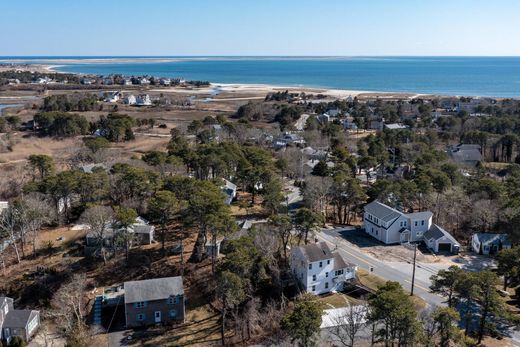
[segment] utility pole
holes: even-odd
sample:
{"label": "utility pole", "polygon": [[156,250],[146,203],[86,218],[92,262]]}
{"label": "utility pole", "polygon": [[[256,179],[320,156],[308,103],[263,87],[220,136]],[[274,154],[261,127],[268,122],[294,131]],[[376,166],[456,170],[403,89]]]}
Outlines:
{"label": "utility pole", "polygon": [[412,281],[411,286],[411,290],[410,295],[413,296],[414,290],[415,273],[416,267],[416,259],[417,245],[415,242],[414,247],[414,251],[413,264]]}

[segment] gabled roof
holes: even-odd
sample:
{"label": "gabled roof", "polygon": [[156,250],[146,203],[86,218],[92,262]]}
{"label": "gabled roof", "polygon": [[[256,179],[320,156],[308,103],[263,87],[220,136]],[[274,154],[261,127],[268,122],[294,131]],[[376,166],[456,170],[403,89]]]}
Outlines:
{"label": "gabled roof", "polygon": [[137,281],[124,282],[125,300],[125,304],[147,301],[152,301],[166,299],[173,295],[184,295],[183,284],[183,279],[180,275],[176,277],[171,277]]}
{"label": "gabled roof", "polygon": [[488,245],[494,243],[499,243],[499,242],[506,245],[511,245],[511,242],[508,235],[506,234],[483,233],[482,233],[478,233],[474,235],[477,237],[478,241],[485,245]]}
{"label": "gabled roof", "polygon": [[343,269],[347,267],[354,267],[357,265],[350,263],[346,262],[342,256],[338,253],[333,253],[334,259],[334,264],[333,271]]}
{"label": "gabled roof", "polygon": [[30,310],[10,310],[7,315],[4,321],[3,327],[10,328],[25,328],[30,321],[40,313],[38,311]]}
{"label": "gabled roof", "polygon": [[422,211],[424,212],[420,212],[408,213],[406,215],[407,217],[412,220],[426,220],[432,217],[433,215],[433,213],[429,211]]}
{"label": "gabled roof", "polygon": [[445,237],[455,244],[459,244],[457,240],[449,233],[445,230],[439,226],[435,224],[433,224],[429,230],[424,233],[424,239],[428,240],[432,239],[437,240],[442,239],[440,238]]}
{"label": "gabled roof", "polygon": [[390,207],[376,200],[365,206],[364,210],[368,213],[381,220],[385,221],[389,221],[399,217],[403,214],[397,210]]}
{"label": "gabled roof", "polygon": [[334,258],[334,256],[328,246],[325,242],[321,242],[317,243],[313,243],[298,247],[308,262],[313,262],[325,260]]}

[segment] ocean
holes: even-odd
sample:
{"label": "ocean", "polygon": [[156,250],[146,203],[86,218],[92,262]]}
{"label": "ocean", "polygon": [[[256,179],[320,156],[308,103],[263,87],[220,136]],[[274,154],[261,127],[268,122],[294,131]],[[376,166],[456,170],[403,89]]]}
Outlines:
{"label": "ocean", "polygon": [[[139,61],[137,57],[124,57],[129,59],[125,62],[103,61],[104,58],[117,59],[122,57],[16,57],[31,62],[43,62],[61,65],[57,70],[67,72],[97,74],[147,75],[183,78],[187,80],[201,80],[219,83],[257,84],[387,92],[423,93],[427,94],[502,97],[520,97],[520,57],[176,57],[153,57],[168,60],[163,62],[153,62]],[[16,58],[14,57],[0,57],[0,60]],[[94,62],[88,59],[101,59]]]}

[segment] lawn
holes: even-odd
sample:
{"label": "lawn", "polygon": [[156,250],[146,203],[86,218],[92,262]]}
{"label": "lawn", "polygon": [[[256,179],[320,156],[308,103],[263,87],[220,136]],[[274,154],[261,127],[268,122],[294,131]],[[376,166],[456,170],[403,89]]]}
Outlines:
{"label": "lawn", "polygon": [[324,309],[329,309],[336,308],[347,307],[351,305],[358,305],[364,302],[363,301],[349,296],[342,293],[333,293],[328,295],[322,296],[317,300],[325,305]]}
{"label": "lawn", "polygon": [[357,273],[359,281],[361,282],[361,284],[373,290],[377,290],[379,286],[383,285],[387,282],[385,280],[375,275],[374,275],[363,269],[358,269]]}

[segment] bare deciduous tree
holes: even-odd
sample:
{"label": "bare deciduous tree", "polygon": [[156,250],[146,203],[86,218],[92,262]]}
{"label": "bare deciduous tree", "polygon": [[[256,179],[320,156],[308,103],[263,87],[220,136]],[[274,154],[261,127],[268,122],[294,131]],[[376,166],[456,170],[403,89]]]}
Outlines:
{"label": "bare deciduous tree", "polygon": [[332,322],[335,326],[331,328],[330,333],[336,337],[338,342],[347,347],[351,347],[354,346],[359,333],[366,325],[367,309],[368,311],[367,305],[350,305],[345,311],[332,317]]}
{"label": "bare deciduous tree", "polygon": [[54,294],[52,302],[53,309],[51,315],[60,326],[64,328],[65,333],[67,334],[74,330],[78,326],[84,324],[84,305],[85,305],[83,292],[86,286],[86,278],[85,274],[74,274],[70,281],[62,285],[58,291]]}
{"label": "bare deciduous tree", "polygon": [[95,254],[102,257],[104,264],[106,264],[107,250],[106,239],[108,230],[109,230],[114,219],[114,215],[113,211],[110,207],[102,206],[95,206],[86,210],[81,216],[80,221],[88,226],[91,234],[93,235],[96,240],[96,247]]}

